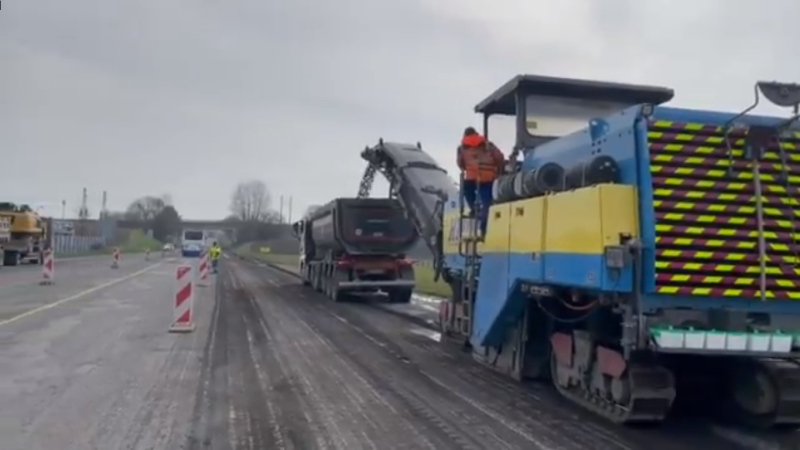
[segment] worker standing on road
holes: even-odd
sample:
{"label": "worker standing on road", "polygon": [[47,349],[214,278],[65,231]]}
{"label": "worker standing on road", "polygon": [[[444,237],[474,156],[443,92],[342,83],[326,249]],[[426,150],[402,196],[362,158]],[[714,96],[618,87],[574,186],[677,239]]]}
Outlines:
{"label": "worker standing on road", "polygon": [[[461,144],[458,148],[457,163],[463,173],[462,194],[470,209],[469,213],[472,218],[478,216],[482,234],[485,235],[489,207],[492,201],[492,189],[494,181],[502,172],[505,158],[503,154],[492,142],[488,141],[471,126],[465,129]],[[477,209],[479,214],[475,214]]]}
{"label": "worker standing on road", "polygon": [[214,242],[210,250],[209,249],[209,254],[211,261],[213,273],[218,273],[218,261],[221,255],[221,248],[217,242]]}

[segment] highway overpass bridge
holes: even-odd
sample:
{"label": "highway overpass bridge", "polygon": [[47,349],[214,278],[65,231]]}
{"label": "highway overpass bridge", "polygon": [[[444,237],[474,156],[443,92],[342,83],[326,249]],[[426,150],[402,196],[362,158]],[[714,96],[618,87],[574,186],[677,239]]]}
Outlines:
{"label": "highway overpass bridge", "polygon": [[[238,222],[227,220],[192,220],[184,219],[181,223],[182,229],[193,229],[209,231],[223,234],[233,241],[235,241],[242,224]],[[288,224],[258,224],[253,227],[244,227],[248,229],[248,234],[255,234],[248,239],[254,240],[263,240],[271,238],[286,237],[291,236],[291,226]],[[131,220],[119,220],[116,226],[126,229],[141,229],[146,228],[146,224],[141,221]],[[260,239],[255,236],[264,236]]]}

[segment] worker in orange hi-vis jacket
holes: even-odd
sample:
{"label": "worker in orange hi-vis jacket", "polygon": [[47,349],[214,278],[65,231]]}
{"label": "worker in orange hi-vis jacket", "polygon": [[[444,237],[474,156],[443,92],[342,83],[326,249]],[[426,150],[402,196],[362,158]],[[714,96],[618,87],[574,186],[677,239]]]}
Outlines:
{"label": "worker in orange hi-vis jacket", "polygon": [[[503,171],[505,160],[503,153],[491,142],[487,140],[472,127],[465,128],[461,144],[458,148],[457,163],[463,173],[462,194],[469,207],[470,216],[478,217],[482,234],[485,235],[489,207],[492,201],[492,187],[495,180]],[[480,202],[479,214],[476,214],[476,205]]]}

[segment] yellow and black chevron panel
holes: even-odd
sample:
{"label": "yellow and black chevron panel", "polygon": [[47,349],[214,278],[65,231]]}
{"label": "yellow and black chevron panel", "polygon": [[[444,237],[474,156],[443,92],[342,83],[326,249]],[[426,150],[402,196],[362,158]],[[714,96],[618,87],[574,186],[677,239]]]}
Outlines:
{"label": "yellow and black chevron panel", "polygon": [[656,121],[649,122],[648,136],[653,184],[656,240],[656,292],[664,294],[748,298],[761,298],[758,220],[753,164],[759,164],[763,210],[764,235],[766,243],[766,297],[772,299],[800,299],[800,132],[774,140],[761,161],[756,163],[746,158],[743,146],[746,131],[733,132],[728,136],[731,152],[721,127],[695,123]]}

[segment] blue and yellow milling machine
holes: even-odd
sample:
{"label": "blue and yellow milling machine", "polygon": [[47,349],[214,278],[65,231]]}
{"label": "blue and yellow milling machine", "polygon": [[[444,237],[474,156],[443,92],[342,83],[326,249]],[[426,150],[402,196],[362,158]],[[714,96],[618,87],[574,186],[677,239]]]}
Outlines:
{"label": "blue and yellow milling machine", "polygon": [[[517,379],[549,378],[564,397],[620,424],[664,421],[679,392],[703,393],[728,419],[759,428],[800,424],[800,297],[800,130],[797,123],[800,85],[771,82],[755,83],[755,103],[740,114],[659,106],[671,100],[675,92],[666,88],[524,75],[512,79],[474,108],[483,116],[484,133],[490,141],[489,119],[493,116],[515,116],[516,142],[508,172],[495,181],[485,237],[476,235],[478,227],[466,212],[463,199],[443,198],[440,274],[453,287],[453,298],[441,306],[440,320],[444,333],[462,337],[476,359]],[[788,118],[750,115],[761,97],[787,110]]]}

